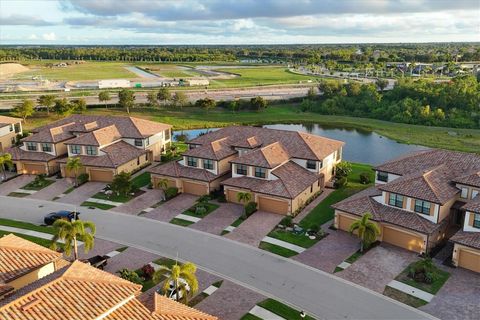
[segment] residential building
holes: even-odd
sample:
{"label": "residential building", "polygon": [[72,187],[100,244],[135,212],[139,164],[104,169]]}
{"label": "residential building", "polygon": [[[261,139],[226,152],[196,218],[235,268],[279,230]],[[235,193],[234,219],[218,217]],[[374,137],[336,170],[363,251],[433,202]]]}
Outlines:
{"label": "residential building", "polygon": [[381,231],[378,240],[390,243],[406,249],[420,253],[426,253],[438,245],[442,244],[467,221],[464,206],[472,201],[471,196],[478,194],[478,190],[463,182],[467,181],[466,174],[470,175],[474,172],[480,172],[480,155],[434,149],[412,153],[380,165],[374,168],[376,175],[376,186],[359,193],[332,206],[335,210],[334,226],[340,229],[348,231],[351,223],[367,212],[370,212]]}
{"label": "residential building", "polygon": [[[0,319],[7,320],[57,320],[71,319],[94,320],[102,319],[109,320],[216,320],[217,318],[194,309],[158,294],[154,294],[153,308],[149,309],[137,299],[141,292],[141,286],[120,278],[114,275],[98,269],[77,260],[71,264],[67,262],[61,267],[44,273],[35,281],[28,283],[14,291],[10,291],[0,296]],[[2,277],[9,274],[21,273],[31,268],[31,260],[22,248],[16,251],[21,259],[11,259],[12,264],[0,265]],[[29,246],[37,246],[31,242]],[[9,247],[0,250],[10,250]],[[0,291],[3,286],[0,282]],[[47,258],[44,263],[49,263]],[[4,268],[9,269],[4,273]],[[39,260],[36,264],[42,264]]]}
{"label": "residential building", "polygon": [[114,175],[123,171],[132,172],[160,159],[161,155],[171,145],[171,126],[169,125],[131,117],[74,115],[39,128],[32,130],[33,134],[23,139],[21,146],[9,149],[17,172],[28,174],[45,174],[50,175],[60,172],[64,178],[73,174],[64,168],[69,157],[79,157],[83,165],[81,172],[89,174],[90,180],[108,182],[112,181]]}
{"label": "residential building", "polygon": [[0,116],[0,153],[5,151],[5,149],[9,148],[15,145],[16,141],[16,137],[18,134],[22,134],[22,120],[18,118],[9,117],[5,116]]}
{"label": "residential building", "polygon": [[204,195],[223,187],[226,198],[231,202],[237,202],[237,192],[248,192],[252,194],[252,200],[258,203],[259,210],[294,215],[300,210],[309,199],[319,193],[327,182],[333,178],[336,164],[341,161],[343,142],[301,132],[242,126],[235,126],[221,129],[198,137],[188,142],[189,148],[180,161],[171,162],[151,169],[153,186],[158,186],[159,179],[167,179],[169,186],[176,187],[182,192],[198,195]]}

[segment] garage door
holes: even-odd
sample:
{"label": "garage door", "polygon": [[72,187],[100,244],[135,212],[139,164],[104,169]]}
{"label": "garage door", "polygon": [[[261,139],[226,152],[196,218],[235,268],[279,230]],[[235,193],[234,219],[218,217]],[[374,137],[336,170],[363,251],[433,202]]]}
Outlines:
{"label": "garage door", "polygon": [[229,202],[238,203],[242,204],[242,203],[238,201],[237,196],[238,192],[233,190],[227,190],[227,197]]}
{"label": "garage door", "polygon": [[423,242],[423,238],[416,236],[412,234],[401,231],[387,227],[383,227],[383,241],[413,251],[418,252],[422,252]]}
{"label": "garage door", "polygon": [[[63,176],[65,177],[69,177],[71,178],[75,177],[75,173],[74,170],[69,170],[64,167],[62,167]],[[77,176],[86,172],[86,169],[84,168],[82,168],[78,170]]]}
{"label": "garage door", "polygon": [[355,219],[347,216],[341,215],[339,213],[338,218],[338,225],[340,230],[343,230],[348,232],[351,224],[355,221]]}
{"label": "garage door", "polygon": [[459,255],[458,264],[459,266],[476,272],[480,272],[480,254],[478,254],[468,251],[461,249],[460,248]]}
{"label": "garage door", "polygon": [[44,164],[24,164],[24,172],[27,174],[46,174],[46,168]]}
{"label": "garage door", "polygon": [[186,193],[197,195],[204,195],[208,194],[208,189],[206,185],[204,184],[189,182],[184,181],[183,184],[183,192]]}
{"label": "garage door", "polygon": [[156,178],[158,177],[154,178],[154,181],[155,187],[158,187],[159,182],[164,179],[167,181],[167,187],[176,187],[176,183],[175,180],[164,178]]}
{"label": "garage door", "polygon": [[113,180],[113,171],[97,170],[91,170],[89,171],[90,175],[90,181],[110,182]]}
{"label": "garage door", "polygon": [[281,214],[288,214],[288,202],[283,200],[278,200],[267,198],[262,197],[258,197],[258,208],[259,210]]}

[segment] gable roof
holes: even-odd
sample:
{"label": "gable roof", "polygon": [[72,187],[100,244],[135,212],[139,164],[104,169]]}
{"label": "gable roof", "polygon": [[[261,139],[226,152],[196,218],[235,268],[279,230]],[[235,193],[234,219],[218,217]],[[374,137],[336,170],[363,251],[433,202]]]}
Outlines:
{"label": "gable roof", "polygon": [[480,194],[478,194],[475,198],[466,203],[462,208],[464,210],[480,214]]}
{"label": "gable roof", "polygon": [[473,248],[478,249],[480,249],[480,232],[469,232],[461,230],[458,230],[450,239],[450,241]]}
{"label": "gable roof", "polygon": [[272,169],[285,162],[289,160],[290,157],[287,151],[280,142],[275,142],[264,147],[246,153],[231,161],[233,163],[244,164],[271,169]]}
{"label": "gable roof", "polygon": [[9,125],[18,123],[22,121],[22,119],[18,118],[11,117],[5,116],[0,115],[0,127],[3,127]]}
{"label": "gable roof", "polygon": [[201,168],[196,168],[185,166],[178,164],[178,161],[171,161],[165,164],[161,164],[148,170],[148,172],[164,176],[179,178],[187,178],[195,180],[210,182],[220,177],[220,175],[216,175],[209,171]]}
{"label": "gable roof", "polygon": [[183,153],[183,155],[188,156],[197,157],[207,159],[220,160],[237,153],[227,142],[227,138],[222,138],[200,146],[190,149]]}
{"label": "gable roof", "polygon": [[454,178],[453,181],[457,183],[471,186],[480,188],[480,170],[474,170],[474,171],[466,175]]}
{"label": "gable roof", "polygon": [[82,145],[103,146],[109,144],[122,138],[120,133],[115,125],[109,125],[111,126],[104,127],[81,135],[73,139],[67,141],[65,144],[70,145],[74,144],[77,145]]}

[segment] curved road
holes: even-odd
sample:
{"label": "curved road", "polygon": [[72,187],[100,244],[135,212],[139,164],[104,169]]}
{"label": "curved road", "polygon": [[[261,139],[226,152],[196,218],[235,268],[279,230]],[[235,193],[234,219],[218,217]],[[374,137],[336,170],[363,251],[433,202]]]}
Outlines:
{"label": "curved road", "polygon": [[[141,217],[96,209],[82,208],[82,219],[94,221],[97,227],[97,237],[137,248],[168,257],[180,256],[181,260],[193,261],[202,269],[269,296],[294,305],[321,319],[434,319],[430,315],[404,305],[361,287],[292,260],[277,256],[256,248],[221,237],[186,228]],[[0,196],[0,217],[37,223],[41,223],[44,215],[49,212],[65,209],[74,210],[73,206],[49,201],[22,199],[12,197]]]}

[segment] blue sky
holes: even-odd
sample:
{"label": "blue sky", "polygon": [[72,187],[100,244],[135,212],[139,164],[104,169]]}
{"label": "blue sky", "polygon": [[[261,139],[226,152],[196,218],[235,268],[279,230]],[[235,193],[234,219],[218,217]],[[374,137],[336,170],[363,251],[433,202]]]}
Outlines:
{"label": "blue sky", "polygon": [[480,41],[480,0],[244,0],[48,0],[0,0],[0,43],[5,44],[202,44],[345,43],[380,42],[421,42]]}

